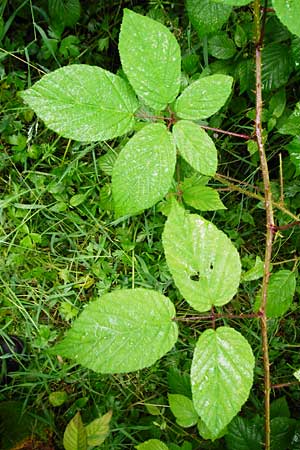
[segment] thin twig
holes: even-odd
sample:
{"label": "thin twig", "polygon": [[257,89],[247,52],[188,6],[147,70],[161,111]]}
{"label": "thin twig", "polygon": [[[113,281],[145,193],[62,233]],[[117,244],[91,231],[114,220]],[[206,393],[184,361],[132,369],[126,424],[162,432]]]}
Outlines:
{"label": "thin twig", "polygon": [[194,316],[176,317],[173,318],[173,321],[183,322],[196,321],[208,320],[227,319],[242,319],[255,318],[259,318],[261,317],[261,313],[259,312],[257,313],[252,313],[246,314],[242,313],[238,314],[234,314],[210,313],[210,314]]}
{"label": "thin twig", "polygon": [[217,133],[224,134],[236,137],[247,140],[251,140],[255,139],[254,137],[244,134],[237,133],[228,131],[222,129],[211,127],[204,125],[200,125],[201,128],[217,132]]}

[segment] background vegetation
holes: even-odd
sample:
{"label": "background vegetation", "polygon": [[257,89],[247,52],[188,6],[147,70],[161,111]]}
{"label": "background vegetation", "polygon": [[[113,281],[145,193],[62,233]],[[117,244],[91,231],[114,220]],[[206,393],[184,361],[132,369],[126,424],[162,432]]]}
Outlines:
{"label": "background vegetation", "polygon": [[[107,449],[126,449],[152,438],[162,439],[172,449],[243,449],[224,439],[213,442],[202,439],[196,427],[186,428],[179,426],[169,407],[168,392],[190,396],[189,373],[193,348],[201,331],[211,325],[211,319],[182,327],[179,342],[169,354],[151,368],[127,375],[99,375],[53,356],[49,351],[87,303],[116,288],[145,287],[167,294],[174,302],[181,317],[194,314],[175,287],[165,261],[161,238],[168,202],[164,201],[140,215],[118,220],[114,215],[111,194],[111,173],[114,162],[127,137],[104,143],[88,145],[60,138],[45,127],[24,104],[18,94],[48,72],[68,64],[83,63],[101,66],[115,73],[120,66],[117,44],[123,8],[127,7],[164,23],[175,35],[181,46],[183,61],[182,87],[205,73],[223,73],[232,75],[235,80],[234,95],[221,111],[203,125],[245,135],[245,138],[212,130],[219,153],[219,174],[209,185],[217,188],[227,209],[203,213],[231,238],[242,257],[243,281],[238,295],[225,309],[228,314],[252,313],[260,287],[265,247],[265,214],[263,203],[247,193],[262,194],[262,185],[257,148],[252,138],[255,113],[253,21],[251,6],[235,9],[219,28],[205,35],[195,28],[189,1],[86,1],[78,11],[75,1],[66,1],[64,11],[58,8],[59,1],[3,1],[0,7],[0,91],[1,106],[0,129],[0,222],[1,344],[4,351],[10,336],[17,336],[26,344],[23,352],[13,358],[19,365],[10,367],[12,356],[3,351],[0,402],[0,424],[3,448],[63,449],[62,436],[67,424],[79,410],[85,424],[112,409],[111,432],[100,448]],[[264,98],[263,120],[273,196],[279,206],[276,215],[279,226],[297,218],[300,201],[299,162],[300,146],[297,132],[280,132],[294,109],[299,96],[300,39],[291,34],[271,11],[266,20],[263,76]],[[299,420],[299,386],[292,373],[299,368],[298,296],[300,289],[298,276],[293,307],[281,319],[269,319],[269,335],[272,378],[273,417],[292,417]],[[222,319],[216,321],[238,328],[249,341],[256,356],[255,385],[242,412],[254,431],[263,414],[263,375],[260,329],[257,319]],[[275,237],[272,268],[298,271],[300,228],[296,226],[278,230]],[[278,426],[280,437],[273,437],[273,449],[297,449],[298,421]],[[182,160],[179,167],[181,179],[197,177],[195,172]],[[250,438],[245,448],[252,448]]]}

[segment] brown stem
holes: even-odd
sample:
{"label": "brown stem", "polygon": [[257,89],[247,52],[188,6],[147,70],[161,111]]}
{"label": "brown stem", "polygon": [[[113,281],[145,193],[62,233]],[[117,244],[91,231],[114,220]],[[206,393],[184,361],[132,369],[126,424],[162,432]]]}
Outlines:
{"label": "brown stem", "polygon": [[208,320],[225,319],[241,319],[254,318],[258,318],[262,317],[260,312],[256,313],[252,313],[248,314],[240,313],[242,314],[233,314],[213,313],[195,316],[179,317],[174,317],[173,320],[175,321],[182,322],[195,321]]}
{"label": "brown stem", "polygon": [[260,159],[260,165],[262,174],[264,189],[264,198],[266,213],[266,230],[264,272],[262,287],[262,292],[260,308],[261,318],[262,349],[263,353],[264,379],[265,418],[265,449],[270,450],[270,392],[271,388],[270,377],[270,368],[268,344],[268,325],[266,312],[269,280],[270,276],[270,267],[272,255],[272,248],[274,232],[274,222],[272,202],[272,196],[269,177],[269,173],[262,135],[262,111],[263,107],[262,92],[262,57],[261,52],[263,36],[263,30],[261,27],[261,17],[260,12],[261,4],[260,0],[254,0],[254,7],[255,35],[255,63],[256,85],[256,107],[255,130],[256,140],[258,147]]}
{"label": "brown stem", "polygon": [[214,131],[221,134],[225,134],[243,139],[247,140],[251,140],[254,139],[253,137],[245,134],[242,134],[228,131],[217,128],[207,126],[203,125],[200,125],[201,128],[209,130]]}
{"label": "brown stem", "polygon": [[289,382],[278,384],[272,384],[272,389],[279,389],[295,385],[299,385],[299,381],[292,381],[294,382]]}

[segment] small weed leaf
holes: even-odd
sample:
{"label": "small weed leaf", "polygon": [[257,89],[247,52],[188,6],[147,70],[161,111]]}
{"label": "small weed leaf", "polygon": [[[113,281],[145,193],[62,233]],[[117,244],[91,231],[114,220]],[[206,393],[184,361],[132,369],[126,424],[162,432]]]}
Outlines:
{"label": "small weed leaf", "polygon": [[63,443],[65,450],[87,450],[87,437],[86,433],[79,411],[68,424],[64,433]]}
{"label": "small weed leaf", "polygon": [[129,81],[140,98],[148,105],[157,110],[163,110],[169,103],[173,102],[178,94],[180,86],[181,64],[181,59],[180,48],[175,38],[169,30],[163,25],[147,17],[137,14],[132,11],[125,9],[119,40],[119,50],[123,69]]}
{"label": "small weed leaf", "polygon": [[223,106],[230,95],[233,81],[231,76],[220,74],[216,74],[202,78],[194,82],[186,88],[177,100],[175,104],[175,111],[179,118],[194,120],[206,119],[214,114]]}
{"label": "small weed leaf", "polygon": [[293,33],[300,36],[300,4],[299,0],[272,0],[272,4],[275,10],[276,14],[282,23]]}
{"label": "small weed leaf", "polygon": [[155,439],[151,439],[134,447],[138,450],[168,450],[168,448],[162,441]]}
{"label": "small weed leaf", "polygon": [[98,67],[74,64],[70,66],[66,66],[46,75],[29,89],[20,94],[23,99],[45,123],[48,127],[64,137],[80,141],[94,141],[111,139],[129,132],[134,127],[134,113],[138,107],[138,102],[129,84],[120,77]]}
{"label": "small weed leaf", "polygon": [[170,406],[172,412],[176,418],[176,422],[183,427],[190,427],[198,423],[197,422],[199,417],[194,407],[193,403],[191,399],[185,396],[177,394],[168,394],[168,398]]}
{"label": "small weed leaf", "polygon": [[72,359],[86,367],[101,373],[118,373],[134,371],[150,366],[170,350],[176,342],[178,333],[177,324],[172,320],[175,315],[175,308],[169,299],[161,294],[151,290],[137,288],[120,290],[104,295],[98,300],[91,303],[87,306],[68,332],[64,340],[57,345],[53,350],[62,356]]}
{"label": "small weed leaf", "polygon": [[195,123],[190,121],[180,120],[173,127],[172,131],[176,145],[182,157],[197,171],[204,175],[212,176],[216,173],[217,167],[217,151],[213,141],[203,129]]}
{"label": "small weed leaf", "polygon": [[250,345],[247,341],[240,333],[233,329],[228,327],[220,327],[216,331],[211,329],[205,331],[200,337],[196,346],[192,363],[191,374],[192,389],[194,406],[197,412],[212,434],[212,438],[216,438],[219,434],[238,412],[247,399],[253,382],[253,372],[255,361]]}
{"label": "small weed leaf", "polygon": [[166,223],[163,235],[163,244],[168,265],[178,288],[188,303],[199,312],[208,311],[213,305],[220,306],[229,302],[235,294],[239,285],[241,270],[240,258],[235,248],[227,236],[210,222],[195,214],[188,214],[174,202],[171,212]]}
{"label": "small weed leaf", "polygon": [[271,274],[269,284],[267,303],[267,316],[270,318],[274,318],[283,316],[291,306],[295,292],[296,286],[296,280],[295,273],[291,271],[287,270],[282,270],[275,273]]}
{"label": "small weed leaf", "polygon": [[187,0],[186,3],[189,19],[196,30],[200,38],[204,37],[221,29],[223,25],[228,19],[230,15],[232,10],[231,6],[226,5],[215,2],[215,0]]}
{"label": "small weed leaf", "polygon": [[113,167],[112,184],[112,189],[115,208],[117,215],[134,214],[152,206],[164,197],[171,185],[175,168],[176,158],[176,150],[172,135],[163,124],[156,123],[147,125],[130,139],[121,152]]}
{"label": "small weed leaf", "polygon": [[89,447],[100,446],[105,440],[109,433],[109,424],[111,420],[112,416],[112,411],[109,412],[102,416],[94,420],[85,427],[86,432],[87,436],[87,443]]}

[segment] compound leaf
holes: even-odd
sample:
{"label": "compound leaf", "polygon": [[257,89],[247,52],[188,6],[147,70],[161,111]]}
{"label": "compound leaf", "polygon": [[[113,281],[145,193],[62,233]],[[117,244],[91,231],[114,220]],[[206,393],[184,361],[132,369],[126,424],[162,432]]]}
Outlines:
{"label": "compound leaf", "polygon": [[282,23],[293,33],[300,36],[300,4],[299,0],[272,0],[272,3],[275,10],[276,14]]}
{"label": "compound leaf", "polygon": [[213,0],[186,0],[186,6],[189,18],[192,24],[201,38],[211,33],[213,33],[221,29],[224,23],[226,23],[231,13],[232,9],[230,6],[224,4],[217,3]]}
{"label": "compound leaf", "polygon": [[117,215],[134,214],[152,206],[164,197],[170,187],[172,181],[176,160],[176,151],[174,142],[171,134],[163,124],[155,123],[146,126],[132,137],[123,149],[117,159],[113,168],[112,181],[112,186],[115,208]]}
{"label": "compound leaf", "polygon": [[86,433],[79,411],[68,424],[65,430],[63,439],[63,443],[65,450],[87,450],[87,437]]}
{"label": "compound leaf", "polygon": [[145,103],[155,109],[160,110],[164,109],[167,104],[175,100],[180,88],[181,60],[180,48],[175,38],[165,26],[158,22],[129,10],[125,8],[119,41],[119,51],[123,69],[137,94]]}
{"label": "compound leaf", "polygon": [[247,341],[240,333],[233,329],[228,327],[221,327],[216,330],[210,329],[205,331],[200,337],[197,343],[192,361],[191,376],[193,399],[194,405],[197,412],[208,428],[211,432],[213,437],[217,436],[240,410],[247,399],[253,382],[253,372],[255,361],[250,345]]}
{"label": "compound leaf", "polygon": [[233,80],[231,76],[220,74],[215,74],[198,80],[194,82],[186,88],[177,100],[175,104],[175,112],[180,118],[194,120],[204,119],[209,117],[215,113],[224,105],[230,94]]}
{"label": "compound leaf", "polygon": [[188,303],[197,310],[202,312],[210,310],[213,305],[220,306],[229,302],[236,293],[239,283],[241,271],[240,259],[237,251],[227,236],[210,222],[198,215],[187,213],[174,202],[163,232],[163,244],[167,262],[177,287]]}
{"label": "compound leaf", "polygon": [[89,304],[68,331],[64,340],[54,347],[55,352],[97,372],[104,373],[118,373],[134,371],[150,366],[171,349],[177,340],[177,326],[173,319],[175,315],[175,308],[169,299],[161,294],[147,289],[138,288],[120,290],[104,295],[100,299]]}
{"label": "compound leaf", "polygon": [[181,120],[174,125],[172,130],[175,142],[182,157],[196,170],[205,175],[212,176],[216,173],[217,167],[217,151],[213,141],[201,127],[195,123],[189,121]]}
{"label": "compound leaf", "polygon": [[138,107],[138,102],[129,84],[118,76],[98,67],[74,64],[56,70],[46,75],[29,89],[21,93],[23,99],[45,123],[49,128],[64,137],[80,141],[94,141],[110,139],[128,132],[134,127],[134,113]]}

